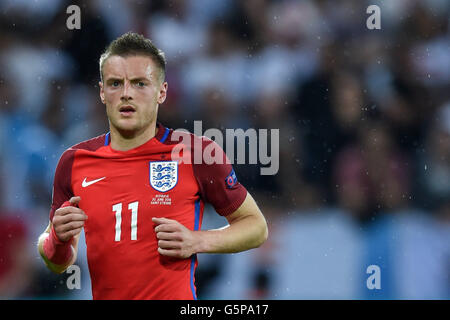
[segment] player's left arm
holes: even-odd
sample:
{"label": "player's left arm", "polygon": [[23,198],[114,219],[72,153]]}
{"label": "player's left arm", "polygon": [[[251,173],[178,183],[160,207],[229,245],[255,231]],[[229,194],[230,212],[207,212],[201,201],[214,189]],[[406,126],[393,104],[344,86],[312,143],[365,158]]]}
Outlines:
{"label": "player's left arm", "polygon": [[226,216],[229,225],[219,229],[194,231],[190,230],[178,222],[174,220],[162,218],[152,218],[156,225],[155,230],[158,240],[158,252],[163,255],[180,258],[186,258],[196,253],[234,253],[243,251],[258,247],[265,242],[268,236],[268,229],[266,221],[263,215],[252,196],[247,192],[246,198],[237,210]]}

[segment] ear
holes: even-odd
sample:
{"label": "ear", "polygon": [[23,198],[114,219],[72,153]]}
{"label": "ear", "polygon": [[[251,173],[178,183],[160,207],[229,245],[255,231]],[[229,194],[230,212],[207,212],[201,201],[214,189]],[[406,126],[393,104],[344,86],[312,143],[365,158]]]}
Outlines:
{"label": "ear", "polygon": [[100,93],[100,97],[103,104],[105,104],[105,98],[103,84],[101,80],[99,83]]}
{"label": "ear", "polygon": [[166,100],[168,87],[168,83],[166,82],[165,82],[160,85],[158,98],[157,100],[158,104],[161,104]]}

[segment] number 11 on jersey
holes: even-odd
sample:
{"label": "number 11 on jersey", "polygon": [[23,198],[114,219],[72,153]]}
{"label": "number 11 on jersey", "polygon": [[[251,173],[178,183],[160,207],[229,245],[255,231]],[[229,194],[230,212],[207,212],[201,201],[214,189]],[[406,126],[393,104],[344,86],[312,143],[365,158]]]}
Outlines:
{"label": "number 11 on jersey", "polygon": [[[131,210],[131,240],[137,240],[137,223],[138,205],[138,201],[137,201],[128,204],[128,209]],[[115,227],[115,241],[117,242],[121,240],[121,234],[122,212],[122,203],[118,203],[118,204],[113,205],[112,209],[115,213],[116,222]]]}

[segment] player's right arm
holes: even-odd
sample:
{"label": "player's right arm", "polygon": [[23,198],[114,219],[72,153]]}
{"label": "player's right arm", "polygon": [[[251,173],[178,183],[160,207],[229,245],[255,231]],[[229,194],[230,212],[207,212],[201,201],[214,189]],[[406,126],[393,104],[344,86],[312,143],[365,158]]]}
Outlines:
{"label": "player's right arm", "polygon": [[72,197],[69,202],[57,209],[54,214],[52,219],[44,232],[40,236],[38,242],[38,250],[44,262],[49,269],[56,273],[62,273],[71,265],[75,262],[77,254],[78,243],[81,231],[87,216],[80,208],[76,207],[81,197]]}

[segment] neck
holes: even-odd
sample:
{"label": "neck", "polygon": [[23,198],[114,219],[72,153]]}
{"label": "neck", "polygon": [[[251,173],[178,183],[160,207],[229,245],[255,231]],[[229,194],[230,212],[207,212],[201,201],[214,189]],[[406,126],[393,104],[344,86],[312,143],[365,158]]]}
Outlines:
{"label": "neck", "polygon": [[127,151],[140,146],[144,144],[151,139],[157,135],[158,129],[155,122],[154,122],[143,130],[139,132],[131,132],[121,131],[114,127],[110,126],[111,148],[115,150],[122,151]]}

